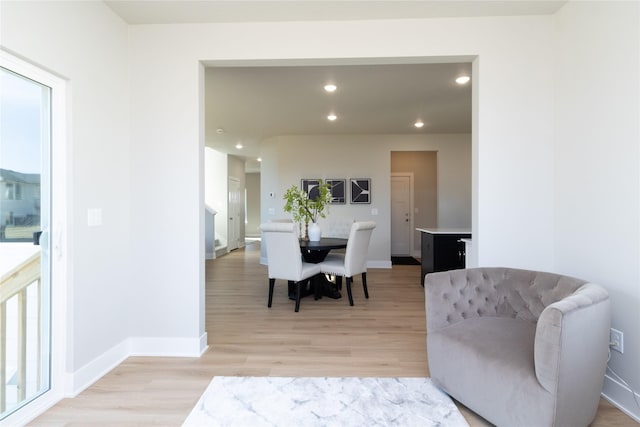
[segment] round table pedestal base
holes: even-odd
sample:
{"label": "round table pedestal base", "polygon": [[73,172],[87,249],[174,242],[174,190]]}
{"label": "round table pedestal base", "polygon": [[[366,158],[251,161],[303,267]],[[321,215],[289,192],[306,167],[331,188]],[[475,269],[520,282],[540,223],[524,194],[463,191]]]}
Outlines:
{"label": "round table pedestal base", "polygon": [[[325,296],[332,299],[341,299],[341,294],[337,289],[335,284],[327,279],[323,273],[304,281],[301,285],[301,298],[314,294],[316,300]],[[294,300],[296,299],[295,294],[295,285],[289,285],[288,292],[289,299]]]}

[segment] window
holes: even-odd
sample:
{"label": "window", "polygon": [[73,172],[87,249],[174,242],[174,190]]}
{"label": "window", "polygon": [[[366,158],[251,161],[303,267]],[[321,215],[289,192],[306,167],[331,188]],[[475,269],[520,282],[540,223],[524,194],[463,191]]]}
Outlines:
{"label": "window", "polygon": [[6,182],[4,185],[3,199],[7,200],[22,200],[22,186],[18,183],[14,183]]}

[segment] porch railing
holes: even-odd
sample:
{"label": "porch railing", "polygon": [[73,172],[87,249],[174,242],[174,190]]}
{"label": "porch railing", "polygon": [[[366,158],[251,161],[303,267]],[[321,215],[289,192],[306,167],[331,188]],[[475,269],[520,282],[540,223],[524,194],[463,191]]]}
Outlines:
{"label": "porch railing", "polygon": [[[19,405],[28,398],[27,393],[28,380],[35,391],[41,388],[41,378],[40,371],[42,349],[40,348],[41,336],[40,302],[41,298],[41,273],[40,252],[38,251],[16,266],[3,273],[0,279],[0,419],[7,410]],[[35,348],[30,350],[30,363],[28,363],[28,341],[33,344]],[[29,334],[35,334],[29,340]]]}

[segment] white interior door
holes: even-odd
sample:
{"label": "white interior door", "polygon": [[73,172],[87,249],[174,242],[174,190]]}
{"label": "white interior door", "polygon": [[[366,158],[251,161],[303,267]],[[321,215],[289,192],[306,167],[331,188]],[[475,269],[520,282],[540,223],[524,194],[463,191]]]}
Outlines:
{"label": "white interior door", "polygon": [[391,256],[407,256],[411,255],[413,222],[412,209],[412,176],[408,175],[392,175],[391,180]]}
{"label": "white interior door", "polygon": [[228,227],[228,250],[230,251],[240,247],[240,229],[242,218],[243,193],[240,187],[240,181],[236,178],[230,177],[228,183],[229,200],[228,211],[229,218]]}

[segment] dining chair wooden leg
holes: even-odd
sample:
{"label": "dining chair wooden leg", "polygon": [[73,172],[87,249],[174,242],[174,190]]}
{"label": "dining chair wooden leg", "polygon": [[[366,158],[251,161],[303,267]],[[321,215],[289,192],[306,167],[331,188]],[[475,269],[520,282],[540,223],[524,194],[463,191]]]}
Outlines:
{"label": "dining chair wooden leg", "polygon": [[336,275],[336,286],[338,290],[342,290],[342,276]]}
{"label": "dining chair wooden leg", "polygon": [[369,297],[367,285],[366,280],[366,273],[362,273],[362,278],[363,286],[365,297],[366,298],[368,299]]}
{"label": "dining chair wooden leg", "polygon": [[269,288],[268,305],[269,309],[272,305],[272,301],[274,289],[275,282],[275,278],[269,278]]}
{"label": "dining chair wooden leg", "polygon": [[352,277],[347,277],[346,280],[346,285],[349,302],[350,306],[352,306],[354,305],[353,301],[351,285],[353,280]]}
{"label": "dining chair wooden leg", "polygon": [[310,286],[312,287],[314,295],[314,300],[318,300],[322,298],[323,285],[326,278],[326,276],[322,274],[313,277],[309,279],[310,281]]}
{"label": "dining chair wooden leg", "polygon": [[296,295],[295,312],[299,312],[301,293],[301,283],[303,282],[297,282],[296,284],[295,282],[296,291]]}

